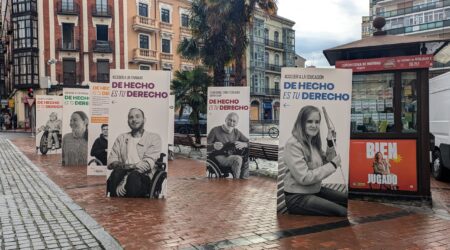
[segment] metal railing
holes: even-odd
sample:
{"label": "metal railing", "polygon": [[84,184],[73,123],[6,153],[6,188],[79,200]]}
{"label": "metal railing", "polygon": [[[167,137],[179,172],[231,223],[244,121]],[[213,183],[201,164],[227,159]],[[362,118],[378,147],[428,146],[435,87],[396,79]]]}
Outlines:
{"label": "metal railing", "polygon": [[100,4],[102,5],[93,4],[92,7],[92,16],[97,17],[112,17],[112,9],[110,5],[106,5]]}
{"label": "metal railing", "polygon": [[79,15],[80,12],[78,4],[72,1],[71,2],[67,1],[59,0],[57,3],[56,10],[57,14],[66,15]]}
{"label": "metal railing", "polygon": [[417,25],[407,26],[399,28],[390,29],[386,30],[387,34],[392,35],[410,33],[427,30],[439,28],[446,27],[450,26],[450,20],[442,20],[444,21],[440,21],[427,23]]}
{"label": "metal railing", "polygon": [[270,64],[265,64],[265,69],[270,71],[281,72],[281,67],[280,65]]}
{"label": "metal railing", "polygon": [[80,40],[64,41],[62,39],[58,39],[56,45],[57,43],[57,49],[61,51],[79,51],[80,49]]}
{"label": "metal railing", "polygon": [[394,10],[382,12],[378,12],[377,15],[380,16],[387,18],[392,17],[409,14],[426,11],[428,10],[432,10],[446,6],[450,6],[450,0],[443,0],[445,1],[432,2],[410,7],[402,8]]}
{"label": "metal railing", "polygon": [[68,86],[76,86],[80,85],[80,82],[81,76],[71,72],[64,72],[66,73],[58,74],[57,79],[57,80],[59,83],[59,85]]}
{"label": "metal railing", "polygon": [[105,41],[99,40],[95,40],[93,41],[92,42],[92,48],[93,52],[102,53],[111,53],[113,52],[113,48],[112,41]]}
{"label": "metal railing", "polygon": [[273,95],[275,96],[280,95],[280,89],[274,88],[259,88],[251,87],[250,89],[250,93],[256,95]]}
{"label": "metal railing", "polygon": [[267,46],[275,48],[282,49],[284,48],[284,44],[281,42],[268,39],[265,39],[264,41]]}

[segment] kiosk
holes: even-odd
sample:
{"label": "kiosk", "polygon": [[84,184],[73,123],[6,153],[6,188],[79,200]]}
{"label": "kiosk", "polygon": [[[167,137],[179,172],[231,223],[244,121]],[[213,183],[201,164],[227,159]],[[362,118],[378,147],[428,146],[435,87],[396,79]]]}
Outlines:
{"label": "kiosk", "polygon": [[430,153],[429,118],[428,114],[429,106],[429,69],[433,64],[433,59],[447,44],[447,40],[415,36],[391,36],[380,30],[385,24],[384,18],[376,18],[373,25],[377,30],[373,36],[330,49],[325,50],[324,53],[329,63],[337,68],[349,68],[353,70],[351,118],[350,174],[349,183],[349,192],[351,196],[376,196],[427,200],[431,199],[430,186]]}

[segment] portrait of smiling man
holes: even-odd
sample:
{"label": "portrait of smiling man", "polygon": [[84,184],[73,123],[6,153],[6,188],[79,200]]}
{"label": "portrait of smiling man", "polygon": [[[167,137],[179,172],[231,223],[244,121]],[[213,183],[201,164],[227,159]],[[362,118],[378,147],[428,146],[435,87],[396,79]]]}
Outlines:
{"label": "portrait of smiling man", "polygon": [[108,169],[113,170],[108,180],[111,197],[119,196],[124,197],[144,197],[149,196],[151,180],[155,171],[155,163],[160,156],[162,145],[161,138],[158,134],[149,132],[143,128],[147,120],[143,111],[138,108],[131,108],[128,113],[127,117],[128,125],[131,131],[119,135],[116,139],[113,145],[110,153],[108,157]]}

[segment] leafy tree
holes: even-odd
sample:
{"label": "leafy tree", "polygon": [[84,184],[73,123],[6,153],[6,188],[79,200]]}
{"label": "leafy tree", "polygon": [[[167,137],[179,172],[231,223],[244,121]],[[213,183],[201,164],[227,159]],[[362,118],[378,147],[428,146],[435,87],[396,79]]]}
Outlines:
{"label": "leafy tree", "polygon": [[180,117],[185,107],[190,105],[192,111],[189,117],[193,126],[196,142],[196,143],[200,143],[200,128],[199,119],[201,113],[205,114],[207,111],[207,89],[212,83],[213,79],[208,74],[205,68],[201,67],[197,67],[190,71],[176,71],[174,80],[172,80],[171,88],[172,92],[175,96],[175,107],[180,109]]}
{"label": "leafy tree", "polygon": [[182,40],[177,49],[177,52],[189,60],[200,61],[206,66],[214,72],[214,84],[218,86],[224,85],[225,75],[225,66],[230,63],[232,56],[232,44],[225,32],[227,30],[225,26],[227,23],[222,23],[223,26],[221,30],[212,30],[209,22],[210,16],[214,14],[208,3],[209,0],[193,0],[191,4],[191,17],[190,26],[192,33],[192,38]]}

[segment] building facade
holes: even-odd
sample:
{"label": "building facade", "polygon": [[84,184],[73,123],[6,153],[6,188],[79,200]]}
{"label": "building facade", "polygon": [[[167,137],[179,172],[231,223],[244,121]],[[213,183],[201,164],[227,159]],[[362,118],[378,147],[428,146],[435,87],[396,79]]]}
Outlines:
{"label": "building facade", "polygon": [[259,120],[279,120],[280,104],[279,98],[280,90],[281,67],[295,67],[296,54],[295,53],[295,31],[293,30],[294,22],[285,18],[275,15],[269,16],[257,11],[254,17],[252,26],[249,32],[249,41],[246,58],[246,81],[250,84],[251,104],[250,119],[254,121]]}
{"label": "building facade", "polygon": [[190,16],[189,18],[190,1],[186,0],[167,0],[163,1],[155,0],[134,0],[129,1],[127,14],[128,24],[126,33],[128,38],[123,45],[127,48],[128,68],[146,70],[152,69],[165,70],[189,70],[193,69],[194,65],[181,57],[176,53],[177,47],[181,40],[191,36],[189,26]]}
{"label": "building facade", "polygon": [[[417,35],[429,37],[444,38],[450,38],[450,0],[370,0],[370,20],[377,16],[385,17],[386,21],[386,24],[384,28],[388,35]],[[436,62],[430,70],[430,78],[450,70],[450,64],[443,64]],[[363,28],[365,24],[363,20]]]}

